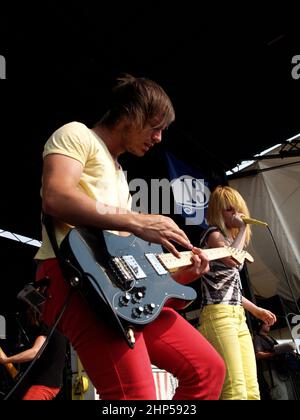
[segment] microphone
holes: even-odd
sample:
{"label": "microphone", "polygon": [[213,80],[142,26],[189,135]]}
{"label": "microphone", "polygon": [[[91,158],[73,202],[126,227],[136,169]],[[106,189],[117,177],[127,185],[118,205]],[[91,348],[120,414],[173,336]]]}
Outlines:
{"label": "microphone", "polygon": [[241,216],[241,220],[242,219],[244,223],[249,224],[253,224],[262,226],[267,227],[268,225],[267,223],[256,219],[251,218],[247,218],[243,216]]}

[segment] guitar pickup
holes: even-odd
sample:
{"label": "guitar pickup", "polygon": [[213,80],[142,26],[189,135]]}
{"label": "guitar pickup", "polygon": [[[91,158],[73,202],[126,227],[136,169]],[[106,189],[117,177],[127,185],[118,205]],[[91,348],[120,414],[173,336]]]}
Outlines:
{"label": "guitar pickup", "polygon": [[156,255],[151,253],[144,254],[148,260],[157,273],[157,274],[161,275],[166,274],[168,273],[164,267],[158,259]]}

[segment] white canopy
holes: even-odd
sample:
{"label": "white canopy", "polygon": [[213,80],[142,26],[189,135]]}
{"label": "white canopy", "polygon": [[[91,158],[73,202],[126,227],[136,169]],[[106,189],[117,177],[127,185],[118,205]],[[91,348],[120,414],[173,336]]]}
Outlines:
{"label": "white canopy", "polygon": [[[248,250],[255,259],[254,263],[248,265],[250,280],[255,294],[267,298],[277,294],[285,299],[292,301],[300,299],[300,184],[300,135],[299,140],[294,143],[299,145],[298,152],[291,156],[294,149],[290,145],[290,153],[286,153],[287,157],[281,158],[267,158],[267,156],[279,154],[283,146],[278,147],[247,168],[240,172],[240,178],[230,180],[229,185],[238,190],[246,200],[252,217],[267,222],[274,238],[284,265],[284,271],[269,231],[265,227],[253,225],[253,237]],[[244,177],[249,170],[254,171],[251,175]]]}

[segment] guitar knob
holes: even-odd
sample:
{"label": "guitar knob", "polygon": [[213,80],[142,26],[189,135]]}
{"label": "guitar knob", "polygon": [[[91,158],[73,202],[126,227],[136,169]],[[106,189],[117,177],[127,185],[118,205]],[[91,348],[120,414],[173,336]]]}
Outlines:
{"label": "guitar knob", "polygon": [[138,307],[133,309],[132,311],[132,315],[137,318],[141,316],[141,315],[144,311],[144,308],[142,306],[138,306]]}
{"label": "guitar knob", "polygon": [[76,276],[75,276],[71,278],[70,282],[71,286],[75,288],[79,287],[80,283],[80,278]]}
{"label": "guitar knob", "polygon": [[140,292],[137,292],[133,295],[132,300],[136,303],[140,302],[144,295],[143,293],[139,291]]}
{"label": "guitar knob", "polygon": [[119,303],[123,306],[127,306],[130,301],[131,297],[132,296],[128,293],[125,293],[125,295],[122,295],[119,299]]}
{"label": "guitar knob", "polygon": [[153,313],[154,309],[155,310],[156,305],[154,303],[150,303],[150,304],[145,305],[144,309],[146,313],[150,314]]}

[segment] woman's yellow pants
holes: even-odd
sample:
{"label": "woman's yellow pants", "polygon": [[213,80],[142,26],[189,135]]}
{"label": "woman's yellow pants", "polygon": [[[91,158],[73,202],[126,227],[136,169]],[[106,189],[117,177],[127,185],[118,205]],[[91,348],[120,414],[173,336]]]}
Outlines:
{"label": "woman's yellow pants", "polygon": [[217,304],[204,306],[200,316],[200,325],[199,330],[215,348],[222,357],[226,366],[226,376],[220,399],[225,400],[259,400],[260,398],[257,376],[256,362],[252,339],[246,323],[245,313],[242,306]]}

